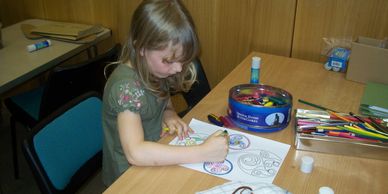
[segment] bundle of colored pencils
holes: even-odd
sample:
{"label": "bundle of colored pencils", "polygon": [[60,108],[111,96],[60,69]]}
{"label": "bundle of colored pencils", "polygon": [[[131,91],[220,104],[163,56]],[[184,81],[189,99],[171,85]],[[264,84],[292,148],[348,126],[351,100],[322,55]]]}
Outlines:
{"label": "bundle of colored pencils", "polygon": [[352,139],[360,141],[375,142],[379,142],[388,143],[388,128],[382,120],[378,118],[366,117],[362,117],[349,112],[349,114],[330,111],[296,109],[296,131],[299,133],[307,134],[315,136],[320,136]]}

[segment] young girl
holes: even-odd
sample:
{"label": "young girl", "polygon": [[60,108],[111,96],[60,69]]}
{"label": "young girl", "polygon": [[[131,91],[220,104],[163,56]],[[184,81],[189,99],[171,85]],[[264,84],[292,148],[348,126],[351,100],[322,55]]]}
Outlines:
{"label": "young girl", "polygon": [[[228,147],[227,138],[221,135],[221,131],[217,132],[212,135],[200,145],[184,147],[168,145],[157,143],[161,136],[176,133],[181,140],[193,132],[183,120],[178,116],[173,107],[170,98],[169,91],[188,91],[195,80],[196,75],[194,65],[190,62],[197,56],[199,48],[198,40],[191,17],[185,7],[177,0],[144,0],[135,11],[132,19],[131,28],[128,41],[124,47],[117,67],[109,78],[105,88],[103,99],[103,120],[104,134],[103,157],[103,182],[107,187],[116,180],[130,165],[149,166],[172,165],[176,164],[204,162],[204,161],[215,162],[223,161],[227,154]],[[169,128],[168,132],[162,131],[162,128]]]}

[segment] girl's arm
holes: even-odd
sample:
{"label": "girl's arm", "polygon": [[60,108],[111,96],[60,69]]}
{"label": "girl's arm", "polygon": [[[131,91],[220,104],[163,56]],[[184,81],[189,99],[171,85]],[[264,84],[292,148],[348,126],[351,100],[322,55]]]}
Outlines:
{"label": "girl's arm", "polygon": [[145,141],[140,115],[130,111],[125,111],[118,114],[118,127],[121,144],[128,162],[133,165],[144,166],[153,166],[168,165],[188,163],[193,163],[209,161],[210,162],[218,162],[224,160],[228,152],[227,138],[221,135],[221,131],[215,133],[208,138],[203,144],[194,146],[177,146],[161,144],[156,142]]}

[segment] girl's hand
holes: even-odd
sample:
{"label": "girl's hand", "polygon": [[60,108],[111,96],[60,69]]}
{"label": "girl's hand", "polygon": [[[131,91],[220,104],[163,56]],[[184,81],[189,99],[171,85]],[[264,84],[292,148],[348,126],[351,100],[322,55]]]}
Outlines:
{"label": "girl's hand", "polygon": [[229,145],[229,137],[227,133],[225,134],[223,131],[219,130],[207,138],[201,146],[203,146],[205,150],[204,154],[206,154],[205,159],[209,162],[219,162],[224,161],[228,153]]}
{"label": "girl's hand", "polygon": [[188,126],[177,114],[174,110],[168,109],[167,108],[164,112],[163,122],[162,125],[162,130],[161,137],[163,137],[169,134],[171,135],[175,133],[176,132],[179,139],[181,140],[189,136],[189,133],[193,133],[193,130],[190,128]]}

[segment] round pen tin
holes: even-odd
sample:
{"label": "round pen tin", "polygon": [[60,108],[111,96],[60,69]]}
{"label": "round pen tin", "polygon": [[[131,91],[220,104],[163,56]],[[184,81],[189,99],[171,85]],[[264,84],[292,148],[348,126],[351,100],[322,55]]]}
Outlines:
{"label": "round pen tin", "polygon": [[229,92],[229,102],[228,115],[236,126],[248,130],[256,132],[273,132],[286,128],[291,118],[292,104],[292,95],[286,91],[279,88],[261,84],[243,84],[232,87]]}

